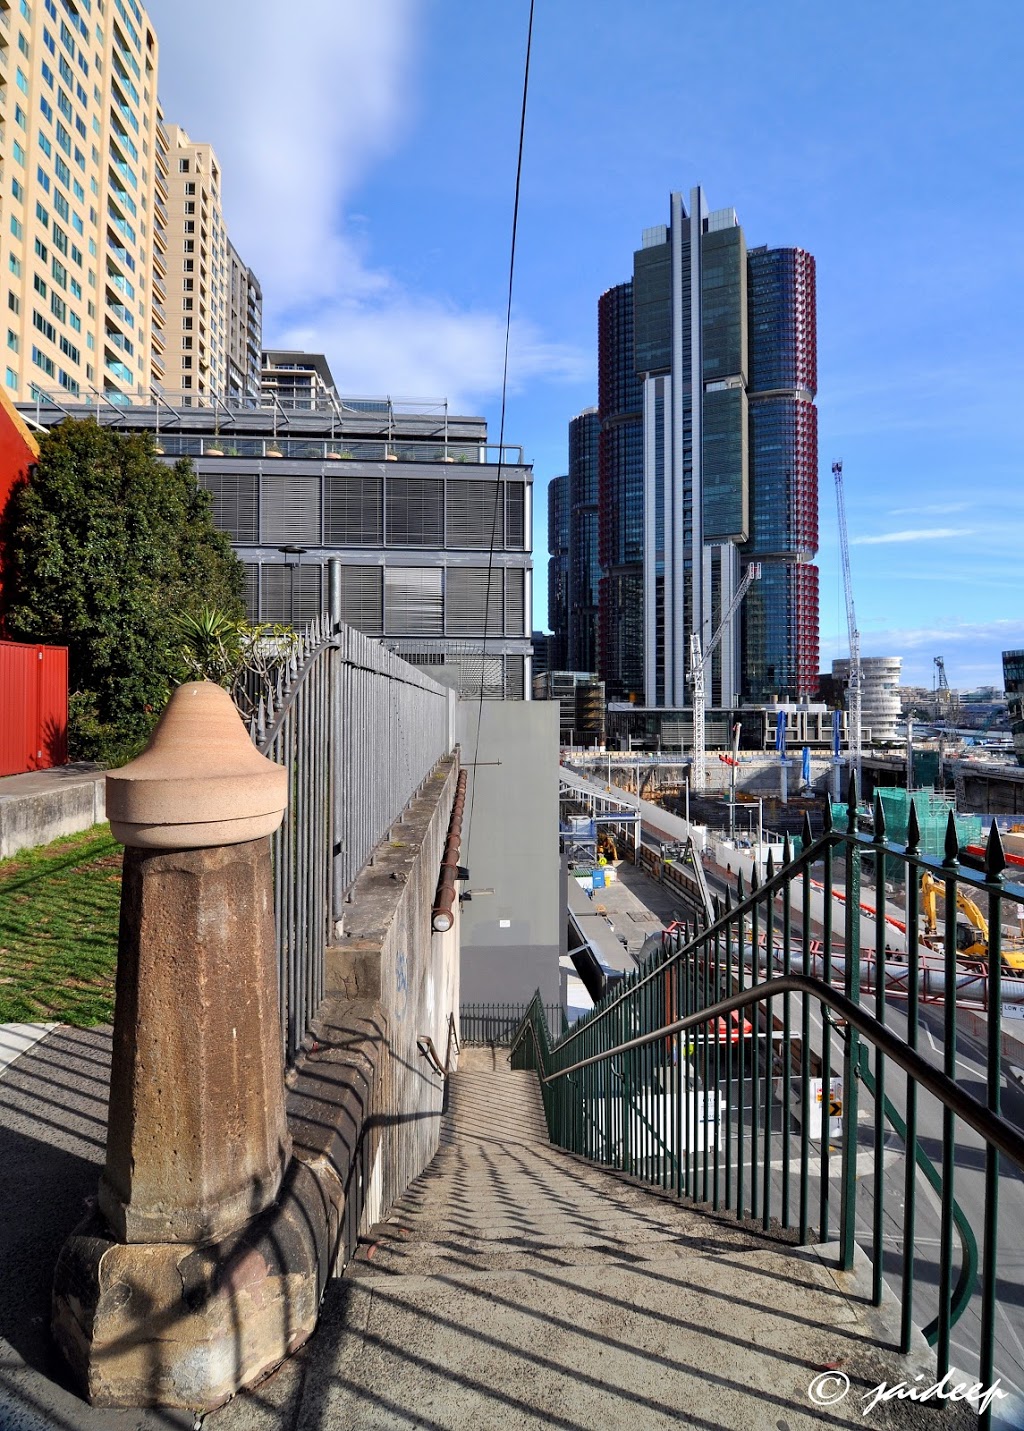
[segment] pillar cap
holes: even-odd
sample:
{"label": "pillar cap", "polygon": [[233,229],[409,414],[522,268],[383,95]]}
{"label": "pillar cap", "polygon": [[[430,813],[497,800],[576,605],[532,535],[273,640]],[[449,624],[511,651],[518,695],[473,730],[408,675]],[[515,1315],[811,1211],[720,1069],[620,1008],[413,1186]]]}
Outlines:
{"label": "pillar cap", "polygon": [[272,833],[280,823],[287,804],[287,770],[257,752],[228,692],[216,684],[206,681],[183,684],[174,691],[142,755],[106,776],[106,808],[112,834],[121,843],[139,848],[182,849],[238,844]]}

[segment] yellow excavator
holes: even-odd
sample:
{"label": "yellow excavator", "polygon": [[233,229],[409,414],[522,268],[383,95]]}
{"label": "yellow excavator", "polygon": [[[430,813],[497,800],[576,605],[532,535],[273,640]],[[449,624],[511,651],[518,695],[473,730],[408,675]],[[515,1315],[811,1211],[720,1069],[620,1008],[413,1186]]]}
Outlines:
{"label": "yellow excavator", "polygon": [[[989,929],[988,922],[978,905],[957,885],[956,890],[957,920],[956,925],[957,958],[975,964],[987,963],[989,952]],[[937,900],[945,897],[945,883],[924,871],[921,880],[921,889],[926,935],[934,938],[938,933]],[[1001,963],[1003,972],[1024,977],[1024,951],[1015,942],[1011,944],[1004,936],[1001,946]]]}

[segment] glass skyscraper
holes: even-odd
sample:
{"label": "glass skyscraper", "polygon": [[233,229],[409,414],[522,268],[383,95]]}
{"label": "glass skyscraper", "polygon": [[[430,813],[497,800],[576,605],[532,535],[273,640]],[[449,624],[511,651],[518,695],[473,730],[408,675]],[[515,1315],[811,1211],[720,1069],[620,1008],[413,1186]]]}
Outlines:
{"label": "glass skyscraper", "polygon": [[701,189],[694,189],[688,214],[680,194],[671,195],[669,223],[646,230],[634,258],[633,281],[608,290],[599,302],[600,540],[602,569],[598,665],[612,698],[631,696],[652,707],[688,705],[689,639],[696,629],[706,650],[750,562],[760,563],[762,574],[725,630],[710,669],[709,696],[714,705],[808,697],[815,688],[818,660],[817,486],[815,268],[813,258],[801,249],[748,249],[734,210],[708,211]]}
{"label": "glass skyscraper", "polygon": [[598,536],[598,486],[600,419],[597,408],[588,408],[570,422],[568,487],[569,517],[568,590],[568,668],[573,671],[597,672],[597,626],[600,568]]}
{"label": "glass skyscraper", "polygon": [[598,668],[610,700],[643,697],[644,453],[643,397],[635,363],[633,282],[629,281],[604,292],[598,303],[598,414],[600,423],[598,462],[598,539],[600,564],[598,636]]}
{"label": "glass skyscraper", "polygon": [[569,535],[570,527],[569,479],[567,473],[551,479],[548,488],[548,620],[552,634],[549,644],[549,668],[555,670],[565,669],[568,649]]}

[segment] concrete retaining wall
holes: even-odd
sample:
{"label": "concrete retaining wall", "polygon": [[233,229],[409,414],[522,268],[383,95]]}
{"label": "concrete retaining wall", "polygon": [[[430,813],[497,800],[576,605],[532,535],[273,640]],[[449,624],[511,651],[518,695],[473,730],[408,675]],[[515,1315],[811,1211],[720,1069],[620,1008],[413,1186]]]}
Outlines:
{"label": "concrete retaining wall", "polygon": [[335,1031],[346,1023],[346,1002],[357,1019],[366,1019],[368,1006],[376,1007],[385,1033],[379,1063],[377,1092],[372,1105],[373,1149],[367,1160],[368,1185],[362,1190],[361,1224],[366,1227],[378,1220],[431,1160],[438,1144],[444,1084],[418,1046],[419,1037],[429,1037],[442,1064],[447,1054],[449,1014],[459,1014],[459,913],[451,930],[443,934],[432,932],[431,915],[458,774],[457,757],[443,760],[353,886],[341,933],[327,953],[325,1005]]}
{"label": "concrete retaining wall", "polygon": [[0,859],[8,858],[22,850],[42,846],[57,838],[86,830],[105,819],[105,773],[85,764],[71,766],[7,777],[0,781]]}

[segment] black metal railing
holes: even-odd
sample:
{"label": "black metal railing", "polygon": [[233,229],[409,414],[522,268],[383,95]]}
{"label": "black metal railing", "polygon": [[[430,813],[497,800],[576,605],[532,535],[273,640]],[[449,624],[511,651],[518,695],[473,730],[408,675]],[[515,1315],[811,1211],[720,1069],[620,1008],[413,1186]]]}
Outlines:
{"label": "black metal railing", "polygon": [[[911,817],[906,847],[887,842],[882,804],[875,800],[873,832],[862,832],[852,785],[848,831],[830,828],[815,842],[807,825],[799,852],[786,841],[782,863],[718,900],[711,921],[696,916],[567,1033],[553,1039],[538,995],[512,1040],[512,1066],[537,1069],[552,1141],[714,1209],[806,1241],[836,1242],[839,1267],[852,1269],[858,1243],[872,1260],[872,1301],[879,1306],[887,1281],[900,1299],[900,1350],[908,1352],[917,1326],[935,1348],[938,1379],[956,1366],[974,1380],[1019,1389],[1023,1379],[1019,1285],[1000,1259],[1019,1257],[1024,1219],[1024,1108],[1014,1096],[1014,1122],[1004,1113],[1002,1084],[1024,1039],[1014,1040],[1015,1019],[1002,1020],[1007,926],[1016,927],[1024,886],[1007,883],[999,833],[993,824],[983,871],[962,868],[952,816],[943,859],[920,854],[916,815]],[[964,889],[987,917],[986,1001],[960,1003],[957,890]],[[945,895],[945,929],[928,944],[921,916],[920,883],[924,872],[941,882]],[[943,971],[942,1003],[924,1004],[920,974],[933,959]],[[872,866],[878,895],[871,918],[865,920],[860,895],[863,866]],[[886,878],[903,875],[904,905],[897,920],[886,906]],[[862,998],[862,941],[870,933],[875,948],[870,996]],[[898,987],[886,977],[890,957],[908,970]],[[904,929],[903,950],[887,949],[897,927]]]}
{"label": "black metal railing", "polygon": [[[491,1045],[498,1047],[510,1047],[531,1005],[524,1003],[492,1003],[488,1004],[462,1004],[459,1010],[459,1036],[462,1044]],[[565,1015],[560,1005],[543,1005],[546,1018],[561,1032],[565,1027]]]}

